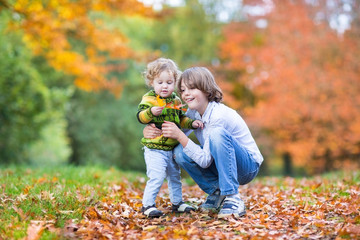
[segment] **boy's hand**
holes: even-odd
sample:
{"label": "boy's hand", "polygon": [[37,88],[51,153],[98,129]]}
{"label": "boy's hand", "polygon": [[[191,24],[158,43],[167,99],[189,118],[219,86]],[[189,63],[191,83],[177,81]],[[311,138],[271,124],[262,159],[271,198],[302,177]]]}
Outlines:
{"label": "boy's hand", "polygon": [[192,127],[195,128],[199,128],[203,129],[204,125],[202,121],[198,120],[196,120],[192,123]]}
{"label": "boy's hand", "polygon": [[154,123],[153,123],[146,125],[146,126],[143,130],[143,134],[145,138],[155,138],[161,135],[162,133],[162,131],[156,127]]}
{"label": "boy's hand", "polygon": [[154,116],[158,116],[163,112],[161,111],[165,108],[163,107],[153,107],[151,108],[151,112]]}

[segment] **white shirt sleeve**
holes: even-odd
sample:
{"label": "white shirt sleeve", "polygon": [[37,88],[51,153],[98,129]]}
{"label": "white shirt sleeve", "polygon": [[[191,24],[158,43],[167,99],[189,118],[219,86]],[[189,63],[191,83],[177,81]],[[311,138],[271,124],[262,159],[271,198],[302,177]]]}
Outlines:
{"label": "white shirt sleeve", "polygon": [[219,127],[227,130],[239,144],[245,147],[253,156],[258,163],[261,164],[263,160],[262,156],[251,133],[242,117],[234,110],[222,104],[214,102],[210,102],[202,118],[197,112],[190,109],[186,112],[188,116],[193,119],[198,119],[202,120],[204,124],[204,128],[194,130],[196,136],[201,146],[197,145],[190,138],[187,144],[183,149],[184,153],[201,167],[205,168],[209,167],[214,159],[211,155],[209,144],[209,134],[215,130],[213,129]]}
{"label": "white shirt sleeve", "polygon": [[184,153],[201,167],[204,168],[205,168],[209,167],[213,160],[211,156],[209,146],[208,139],[206,140],[205,141],[204,147],[202,148],[198,145],[194,143],[190,138],[185,148],[183,148]]}
{"label": "white shirt sleeve", "polygon": [[210,166],[213,160],[213,159],[210,152],[209,139],[209,134],[207,133],[211,132],[211,128],[222,126],[222,123],[219,121],[213,121],[209,126],[205,126],[203,130],[203,135],[204,141],[202,149],[199,145],[195,144],[190,138],[185,148],[183,148],[184,153],[189,157],[201,167],[206,168]]}

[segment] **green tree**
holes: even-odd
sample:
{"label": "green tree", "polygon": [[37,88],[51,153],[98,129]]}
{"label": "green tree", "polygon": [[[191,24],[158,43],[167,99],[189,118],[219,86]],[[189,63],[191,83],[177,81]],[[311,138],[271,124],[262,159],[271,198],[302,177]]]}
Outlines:
{"label": "green tree", "polygon": [[[54,69],[64,72],[74,77],[74,84],[81,89],[88,91],[97,91],[103,89],[107,89],[117,96],[121,91],[121,84],[114,80],[105,78],[107,68],[104,66],[108,59],[127,59],[137,56],[135,52],[127,46],[128,38],[120,31],[108,31],[101,20],[96,18],[93,13],[102,13],[114,16],[131,16],[135,15],[148,16],[152,15],[151,9],[144,7],[140,1],[134,0],[130,0],[114,1],[110,0],[98,1],[77,1],[67,0],[57,1],[19,0],[2,0],[0,3],[0,11],[9,13],[13,17],[9,19],[9,27],[13,30],[21,30],[23,33],[23,40],[35,55],[43,56]],[[81,42],[83,47],[79,50],[79,42]]]}
{"label": "green tree", "polygon": [[48,118],[51,113],[51,93],[44,83],[40,75],[34,66],[31,60],[31,54],[21,42],[21,35],[14,33],[6,33],[3,24],[9,18],[4,14],[0,14],[1,23],[0,28],[0,119],[0,161],[3,163],[20,162],[24,162],[28,160],[27,151],[28,143],[35,140],[39,137],[39,130],[48,122]]}
{"label": "green tree", "polygon": [[[139,54],[145,59],[137,58],[137,62],[130,60],[115,60],[107,61],[106,65],[108,70],[106,77],[123,83],[123,90],[120,97],[115,97],[107,92],[102,91],[98,92],[86,92],[77,89],[69,101],[66,113],[67,127],[67,131],[72,151],[69,161],[72,164],[80,165],[89,164],[101,164],[107,166],[116,166],[122,169],[126,169],[145,170],[145,164],[143,158],[142,146],[140,142],[143,126],[137,121],[136,116],[137,106],[143,94],[147,91],[141,73],[145,67],[146,57],[152,50],[148,48],[147,43],[144,39],[150,32],[150,28],[146,23],[151,20],[138,16],[127,17],[123,16],[115,18],[105,14],[98,13],[97,18],[102,19],[110,31],[116,31],[120,29],[131,39],[130,47],[145,54]],[[142,31],[136,31],[140,26],[142,27]]]}
{"label": "green tree", "polygon": [[217,21],[215,15],[207,13],[204,6],[197,0],[187,0],[184,6],[175,8],[165,7],[162,13],[162,17],[159,21],[153,22],[153,33],[150,39],[152,49],[161,51],[161,54],[174,60],[183,68],[202,63],[203,64],[208,64],[215,59],[217,46],[221,36],[221,28],[222,24]]}
{"label": "green tree", "polygon": [[[70,163],[75,164],[99,164],[107,166],[116,166],[123,169],[145,170],[145,165],[143,160],[142,147],[140,141],[142,134],[141,128],[136,118],[136,112],[140,91],[145,91],[129,84],[125,86],[121,98],[116,98],[107,92],[90,93],[77,90],[71,100],[66,114],[68,125],[68,134],[70,138],[70,142],[73,152],[70,158]],[[141,75],[139,74],[131,78],[141,79]],[[135,73],[131,70],[130,73],[126,72],[120,75]]]}
{"label": "green tree", "polygon": [[66,132],[67,124],[65,117],[65,110],[76,88],[73,84],[73,77],[66,75],[62,72],[54,70],[42,56],[32,57],[32,62],[39,74],[44,79],[44,83],[50,91],[51,95],[51,115],[49,115],[48,123],[40,130],[40,135],[39,139],[33,142],[30,142],[29,153],[30,163],[37,166],[60,164],[68,162],[68,158],[71,151],[68,141],[68,137]]}

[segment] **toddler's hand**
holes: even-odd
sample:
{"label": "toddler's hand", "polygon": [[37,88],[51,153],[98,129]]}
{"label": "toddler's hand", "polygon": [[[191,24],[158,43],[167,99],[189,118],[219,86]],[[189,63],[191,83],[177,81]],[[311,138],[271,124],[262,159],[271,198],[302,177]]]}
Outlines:
{"label": "toddler's hand", "polygon": [[153,107],[152,106],[151,111],[154,116],[159,116],[161,114],[164,107]]}
{"label": "toddler's hand", "polygon": [[195,128],[199,128],[203,129],[204,126],[202,121],[198,120],[196,120],[192,123],[192,127]]}

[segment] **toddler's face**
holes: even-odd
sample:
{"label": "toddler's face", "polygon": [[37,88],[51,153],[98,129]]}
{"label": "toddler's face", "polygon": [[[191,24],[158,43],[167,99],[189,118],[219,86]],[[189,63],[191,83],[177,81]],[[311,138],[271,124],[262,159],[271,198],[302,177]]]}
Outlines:
{"label": "toddler's face", "polygon": [[154,89],[155,93],[159,95],[161,97],[166,98],[164,97],[168,97],[171,95],[175,88],[175,81],[174,76],[167,71],[163,71],[159,76],[154,79],[152,86]]}

